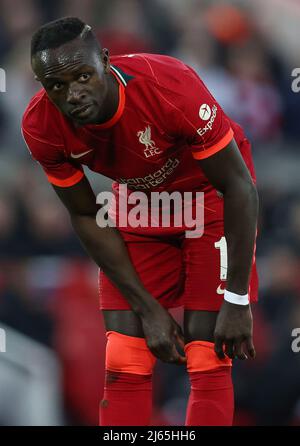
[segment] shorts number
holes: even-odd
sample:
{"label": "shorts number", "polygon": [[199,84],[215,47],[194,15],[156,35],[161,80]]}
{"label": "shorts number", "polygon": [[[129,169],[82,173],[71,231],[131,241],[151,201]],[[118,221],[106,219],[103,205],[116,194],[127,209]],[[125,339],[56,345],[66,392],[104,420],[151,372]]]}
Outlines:
{"label": "shorts number", "polygon": [[225,237],[223,235],[220,240],[214,243],[214,245],[216,249],[220,249],[220,279],[222,280],[226,280],[227,276],[227,245]]}

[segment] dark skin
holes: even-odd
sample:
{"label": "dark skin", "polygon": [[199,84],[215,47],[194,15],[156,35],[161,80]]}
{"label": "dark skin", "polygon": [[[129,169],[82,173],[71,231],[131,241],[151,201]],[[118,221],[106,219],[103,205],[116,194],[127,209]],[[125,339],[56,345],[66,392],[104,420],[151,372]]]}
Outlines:
{"label": "dark skin", "polygon": [[[166,362],[178,364],[186,364],[186,359],[177,349],[194,340],[204,340],[215,342],[215,351],[219,358],[224,358],[225,354],[232,358],[246,359],[246,355],[255,358],[255,352],[252,337],[252,318],[250,306],[242,306],[224,302],[219,313],[203,311],[184,311],[184,336],[181,328],[167,311],[150,295],[141,282],[130,260],[126,247],[118,230],[110,227],[100,228],[96,222],[97,207],[95,196],[86,178],[69,188],[53,187],[70,214],[72,224],[86,251],[119,289],[132,308],[132,311],[103,311],[106,329],[115,331],[132,336],[144,337],[149,348],[156,357]],[[32,67],[37,79],[41,82],[51,100],[61,112],[78,125],[101,123],[111,118],[116,110],[118,103],[118,86],[110,70],[108,51],[100,49],[92,43],[78,38],[56,49],[45,50],[36,54],[32,60]],[[234,139],[226,148],[205,160],[199,161],[200,166],[213,186],[224,194],[224,209],[225,233],[228,249],[228,271],[227,290],[244,295],[248,289],[256,227],[258,202],[256,190]]]}
{"label": "dark skin", "polygon": [[[118,105],[118,83],[114,77],[110,72],[110,67],[108,53],[107,49],[101,50],[90,43],[84,42],[80,39],[76,39],[63,45],[58,48],[39,52],[32,60],[32,66],[36,79],[40,81],[47,92],[50,99],[57,107],[60,111],[78,126],[86,124],[97,124],[108,120],[113,116]],[[81,109],[89,106],[88,114],[83,117],[80,114]],[[78,40],[78,45],[73,43]]]}

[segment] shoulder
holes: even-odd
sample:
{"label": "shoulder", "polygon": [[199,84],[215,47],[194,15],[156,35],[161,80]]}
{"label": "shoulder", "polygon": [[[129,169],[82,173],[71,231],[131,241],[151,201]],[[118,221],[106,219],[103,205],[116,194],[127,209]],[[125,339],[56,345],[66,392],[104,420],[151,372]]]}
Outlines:
{"label": "shoulder", "polygon": [[49,99],[44,89],[40,89],[30,100],[23,114],[21,125],[22,130],[25,140],[26,137],[50,144],[59,146],[62,145],[62,133],[60,129],[60,112]]}
{"label": "shoulder", "polygon": [[134,54],[130,54],[118,56],[113,56],[111,59],[112,64],[116,66],[126,73],[132,76],[137,80],[142,80],[151,82],[164,89],[174,90],[180,93],[179,87],[182,86],[190,75],[190,68],[180,60],[170,56],[157,54],[141,53],[136,53]]}
{"label": "shoulder", "polygon": [[134,78],[128,82],[127,98],[133,99],[134,103],[149,110],[155,110],[157,120],[161,120],[168,132],[173,134],[175,127],[178,128],[178,121],[182,116],[191,106],[199,108],[199,101],[206,102],[203,98],[207,94],[207,90],[199,77],[190,67],[180,60],[170,56],[144,53],[139,53],[127,55],[112,57],[112,64],[121,71]]}
{"label": "shoulder", "polygon": [[184,70],[188,68],[183,62],[178,59],[171,56],[158,54],[142,53],[136,53],[132,54],[129,54],[114,56],[111,57],[111,63],[126,68],[136,73],[140,73],[146,76],[152,77],[155,76],[155,72],[162,72],[167,70],[168,73],[170,69],[180,70]]}

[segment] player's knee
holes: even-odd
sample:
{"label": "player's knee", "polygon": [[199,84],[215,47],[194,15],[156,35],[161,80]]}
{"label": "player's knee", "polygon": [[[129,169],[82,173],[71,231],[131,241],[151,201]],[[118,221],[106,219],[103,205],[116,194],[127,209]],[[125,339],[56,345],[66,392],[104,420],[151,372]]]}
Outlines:
{"label": "player's knee", "polygon": [[106,334],[107,338],[106,355],[106,370],[114,372],[120,372],[133,374],[146,375],[152,374],[156,359],[147,347],[145,339],[136,337],[129,336],[113,331],[108,331]]}
{"label": "player's knee", "polygon": [[205,341],[193,341],[185,345],[185,352],[187,359],[187,366],[188,372],[206,372],[218,369],[224,367],[232,367],[232,360],[226,356],[225,359],[219,359],[214,350],[214,343]]}

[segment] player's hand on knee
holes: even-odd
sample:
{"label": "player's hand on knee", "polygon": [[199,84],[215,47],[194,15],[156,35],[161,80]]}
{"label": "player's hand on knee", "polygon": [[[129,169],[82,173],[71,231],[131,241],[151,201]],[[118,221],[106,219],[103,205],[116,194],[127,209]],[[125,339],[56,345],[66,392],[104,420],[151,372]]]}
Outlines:
{"label": "player's hand on knee", "polygon": [[165,309],[158,303],[154,308],[141,317],[145,337],[148,347],[155,357],[167,363],[172,363],[181,365],[186,363],[186,359],[185,356],[181,355],[177,348],[177,344],[184,350],[184,338],[181,327],[177,323]]}
{"label": "player's hand on knee", "polygon": [[224,359],[226,355],[232,359],[237,358],[243,360],[249,357],[254,359],[256,355],[255,348],[253,342],[253,320],[250,305],[245,306],[233,304],[224,301],[218,316],[214,333],[215,345],[215,352],[220,359]]}

